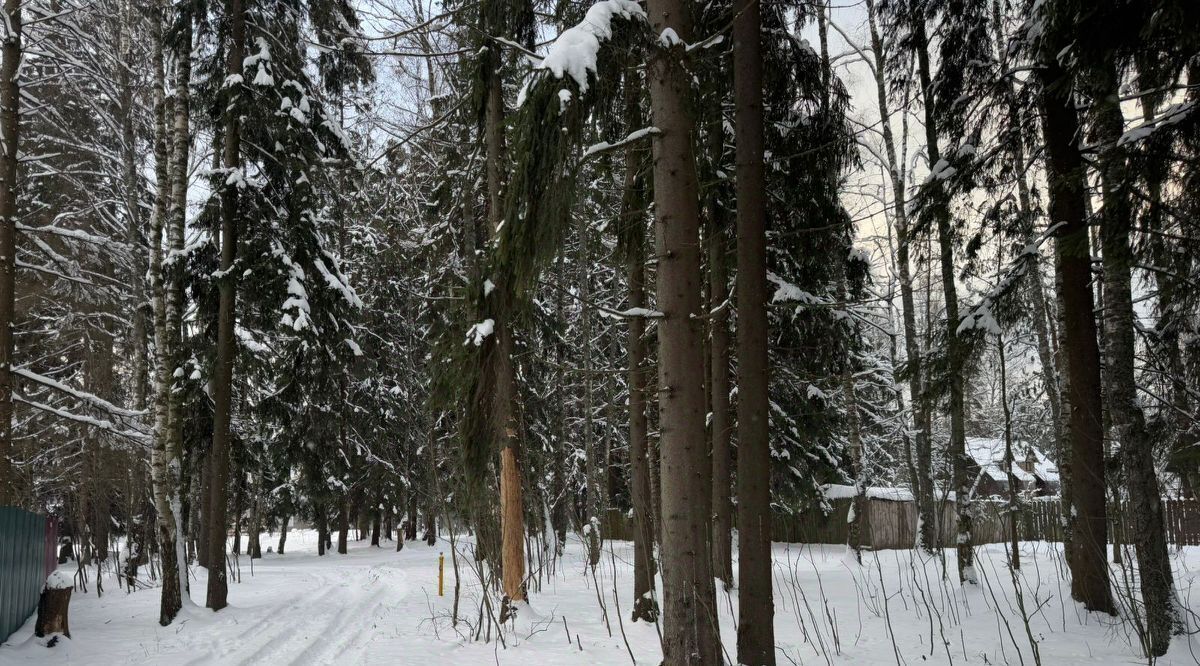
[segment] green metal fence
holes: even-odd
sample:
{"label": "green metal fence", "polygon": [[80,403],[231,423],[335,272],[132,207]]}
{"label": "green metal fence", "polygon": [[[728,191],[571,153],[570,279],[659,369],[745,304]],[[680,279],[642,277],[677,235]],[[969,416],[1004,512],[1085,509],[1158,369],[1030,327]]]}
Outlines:
{"label": "green metal fence", "polygon": [[57,539],[55,522],[51,519],[14,507],[0,507],[0,643],[20,627],[36,609],[41,591],[46,578],[55,566],[54,552]]}

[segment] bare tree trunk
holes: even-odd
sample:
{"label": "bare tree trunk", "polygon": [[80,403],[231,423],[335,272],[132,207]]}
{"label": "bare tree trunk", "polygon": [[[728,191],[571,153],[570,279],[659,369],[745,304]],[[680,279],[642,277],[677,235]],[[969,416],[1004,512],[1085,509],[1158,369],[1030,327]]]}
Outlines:
{"label": "bare tree trunk", "polygon": [[1013,570],[1020,569],[1020,560],[1018,522],[1018,510],[1019,484],[1013,468],[1015,464],[1013,448],[1011,408],[1008,401],[1006,355],[1004,339],[1002,335],[997,337],[1000,378],[1000,395],[1004,424],[1004,439],[1005,443],[1004,462],[1008,486],[1008,514],[1011,545],[1010,565]]}
{"label": "bare tree trunk", "polygon": [[[951,457],[956,498],[955,502],[958,526],[956,544],[959,582],[977,583],[973,562],[974,553],[973,546],[972,476],[970,470],[973,463],[966,452],[965,431],[964,359],[957,331],[960,322],[954,263],[953,234],[949,205],[945,192],[935,179],[932,183],[936,190],[934,203],[937,226],[943,296],[946,311],[948,371],[951,422],[949,452]],[[919,75],[924,98],[924,114],[928,159],[934,166],[941,159],[938,144],[938,127],[934,113],[933,87],[928,52],[928,42],[923,18],[916,21],[914,26]]]}
{"label": "bare tree trunk", "polygon": [[601,550],[600,517],[601,507],[601,486],[600,482],[601,458],[594,430],[594,404],[592,352],[593,340],[590,306],[590,277],[588,273],[591,264],[590,247],[590,229],[583,215],[576,217],[576,227],[579,255],[577,263],[580,272],[577,277],[580,293],[580,327],[582,335],[582,359],[581,364],[583,388],[582,436],[580,444],[585,456],[585,512],[583,530],[587,547],[589,565],[594,569],[599,562]]}
{"label": "bare tree trunk", "polygon": [[[132,254],[129,273],[126,277],[132,290],[133,310],[130,323],[132,403],[136,409],[145,409],[149,391],[147,371],[149,352],[147,341],[147,312],[145,276],[147,269],[146,256],[142,254],[143,244],[141,240],[142,222],[135,122],[137,107],[134,101],[135,89],[130,74],[130,68],[120,67],[117,72],[118,86],[122,92],[121,107],[123,182],[124,206],[128,220],[126,231],[126,240]],[[132,2],[121,2],[119,52],[125,62],[134,62],[133,31],[137,21]],[[156,42],[154,57],[160,56]]]}
{"label": "bare tree trunk", "polygon": [[1071,500],[1064,513],[1074,516],[1069,525],[1068,563],[1072,572],[1072,595],[1088,609],[1110,613],[1114,610],[1108,579],[1107,549],[1107,521],[1099,353],[1091,279],[1091,263],[1085,210],[1084,167],[1076,142],[1080,130],[1069,86],[1061,85],[1067,76],[1055,58],[1056,49],[1050,45],[1039,74],[1041,79],[1051,223],[1061,225],[1056,234],[1056,264],[1061,276],[1063,339],[1061,347],[1066,354],[1066,404],[1069,408],[1070,471],[1072,478]]}
{"label": "bare tree trunk", "polygon": [[[491,425],[494,441],[498,444],[500,461],[501,568],[502,588],[506,599],[501,612],[502,619],[506,618],[512,602],[522,601],[526,599],[524,548],[524,509],[522,488],[520,423],[517,417],[518,390],[513,362],[514,341],[510,322],[498,316],[494,324],[494,392],[491,403]],[[485,116],[486,170],[488,232],[493,238],[499,234],[503,218],[501,206],[504,168],[502,163],[504,148],[503,126],[505,110],[498,61],[493,57],[487,81]]]}
{"label": "bare tree trunk", "polygon": [[22,0],[5,0],[5,21],[0,69],[0,139],[3,143],[3,154],[0,158],[0,505],[17,505],[19,500],[16,475],[12,463],[14,451],[12,434],[13,422],[13,383],[11,370],[14,359],[13,331],[15,324],[16,238],[20,102],[19,75],[22,56]]}
{"label": "bare tree trunk", "polygon": [[[654,556],[654,507],[649,456],[646,389],[647,379],[645,340],[645,319],[639,316],[629,317],[627,329],[630,481],[630,491],[634,522],[634,596],[632,619],[655,623],[660,613],[654,594],[656,567]],[[634,197],[641,163],[633,146],[625,149],[625,181],[621,212],[623,221],[632,226],[626,255],[629,308],[634,309],[645,307],[645,237],[642,211],[635,210]],[[630,67],[626,72],[626,120],[629,127],[639,126],[638,101],[640,86],[636,70]]]}
{"label": "bare tree trunk", "polygon": [[282,518],[281,522],[279,539],[277,551],[278,555],[283,555],[285,552],[285,548],[289,525],[290,518],[290,514],[285,514]]}
{"label": "bare tree trunk", "polygon": [[[847,436],[855,485],[855,493],[849,521],[848,544],[857,562],[862,564],[862,525],[868,509],[867,489],[869,485],[867,481],[868,469],[866,464],[860,427],[858,400],[854,382],[850,354],[847,348],[841,373],[841,381],[847,419]],[[843,274],[842,281],[842,300],[849,302],[849,291]]]}
{"label": "bare tree trunk", "polygon": [[247,526],[247,553],[251,559],[258,559],[262,557],[261,542],[261,536],[262,524],[260,511],[261,505],[261,499],[256,484],[250,480],[248,491],[250,495],[250,507]]}
{"label": "bare tree trunk", "polygon": [[691,83],[684,45],[693,40],[690,7],[685,0],[649,0],[648,12],[655,34],[676,35],[676,41],[653,49],[648,71],[653,125],[662,131],[653,139],[656,244],[658,257],[657,304],[663,314],[659,322],[659,363],[663,601],[663,647],[665,664],[719,664],[721,660],[711,563],[707,553],[709,507],[711,496],[711,470],[704,447],[706,407],[704,397],[702,320],[696,318],[701,308],[701,276],[699,252],[699,195],[692,137],[696,125],[688,105]]}
{"label": "bare tree trunk", "polygon": [[157,519],[157,536],[163,571],[159,623],[164,626],[170,624],[182,606],[182,599],[186,586],[186,560],[179,522],[182,514],[179,498],[181,492],[180,463],[172,446],[169,406],[172,367],[166,308],[165,275],[162,247],[164,228],[170,203],[169,130],[167,124],[168,102],[163,98],[166,84],[164,67],[165,49],[160,18],[154,18],[154,85],[152,94],[154,111],[154,150],[157,187],[149,236],[149,273],[155,343],[153,447],[151,453],[151,480]]}
{"label": "bare tree trunk", "polygon": [[233,537],[231,550],[233,554],[241,554],[241,534],[243,526],[243,518],[245,511],[244,507],[245,497],[245,483],[241,477],[243,476],[238,469],[234,469],[233,476],[235,483],[233,528]]}
{"label": "bare tree trunk", "polygon": [[337,552],[343,555],[348,553],[349,512],[348,503],[349,499],[346,495],[339,499]]}
{"label": "bare tree trunk", "polygon": [[[428,546],[435,546],[437,539],[437,529],[436,516],[439,510],[442,499],[439,473],[437,459],[438,440],[437,435],[437,420],[431,412],[429,425],[428,460],[432,488],[427,495],[427,501],[425,511],[425,530],[424,539]],[[391,538],[390,519],[387,531],[387,538]]]}
{"label": "bare tree trunk", "polygon": [[[554,531],[556,556],[561,556],[565,545],[568,519],[567,512],[569,501],[565,466],[566,450],[566,412],[565,399],[557,402],[554,453],[551,463],[553,503],[551,510],[551,525]],[[556,367],[554,381],[556,394],[562,395],[565,388],[566,342],[559,338],[555,345],[555,353]],[[558,290],[556,294],[556,321],[564,322],[564,291]],[[556,274],[559,285],[566,284],[564,265],[564,258],[560,252],[556,265]]]}
{"label": "bare tree trunk", "polygon": [[712,457],[712,496],[713,510],[711,546],[714,575],[722,581],[728,590],[733,587],[732,558],[732,472],[730,388],[729,352],[730,348],[728,321],[727,231],[725,223],[715,221],[709,235],[710,295],[711,308],[720,309],[711,319],[710,362]]}
{"label": "bare tree trunk", "polygon": [[929,410],[923,382],[922,359],[916,323],[916,310],[913,293],[910,263],[910,233],[907,214],[904,162],[897,155],[896,142],[890,122],[891,114],[886,88],[885,74],[887,66],[886,52],[878,30],[874,0],[867,0],[868,20],[872,49],[875,62],[874,72],[885,152],[888,161],[887,170],[893,197],[893,215],[896,225],[897,240],[896,259],[901,296],[902,315],[910,397],[912,402],[916,455],[915,465],[917,473],[912,482],[918,513],[918,545],[929,553],[938,547],[939,537],[934,498],[930,422],[925,416]]}
{"label": "bare tree trunk", "polygon": [[316,526],[318,534],[318,556],[324,556],[328,549],[328,519],[325,504],[314,504],[313,509]]}
{"label": "bare tree trunk", "polygon": [[1154,438],[1147,428],[1143,411],[1138,401],[1135,367],[1136,342],[1131,273],[1135,260],[1130,242],[1133,225],[1133,213],[1127,189],[1130,181],[1126,161],[1126,150],[1117,143],[1124,130],[1124,120],[1119,104],[1118,75],[1112,62],[1100,67],[1093,77],[1096,87],[1093,93],[1094,126],[1101,149],[1099,161],[1103,184],[1103,211],[1102,240],[1104,273],[1105,361],[1108,406],[1114,432],[1120,445],[1130,512],[1135,517],[1132,539],[1137,557],[1139,580],[1146,615],[1149,643],[1145,647],[1148,655],[1155,657],[1166,654],[1174,630],[1180,621],[1174,596],[1174,584],[1167,544],[1160,488],[1154,462]]}
{"label": "bare tree trunk", "polygon": [[737,661],[748,666],[774,666],[775,660],[771,541],[767,297],[765,224],[764,123],[760,4],[752,0],[738,1],[732,29],[735,113],[737,227],[737,414],[738,464],[737,477],[740,600],[737,642]]}
{"label": "bare tree trunk", "polygon": [[[227,491],[235,345],[234,338],[236,284],[232,269],[235,261],[239,210],[237,183],[241,183],[240,134],[240,116],[237,100],[240,85],[229,85],[224,115],[223,155],[227,181],[220,194],[222,207],[220,279],[216,362],[213,375],[214,419],[210,470],[209,534],[210,560],[207,606],[218,611],[227,605],[227,574],[224,564],[225,542],[225,496]],[[226,0],[230,34],[227,47],[226,76],[240,78],[245,44],[245,16],[242,0]]]}

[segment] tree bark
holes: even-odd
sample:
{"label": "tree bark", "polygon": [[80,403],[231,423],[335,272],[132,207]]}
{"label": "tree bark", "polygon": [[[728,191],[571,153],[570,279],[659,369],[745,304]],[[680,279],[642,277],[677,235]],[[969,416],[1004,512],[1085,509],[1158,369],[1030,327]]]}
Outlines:
{"label": "tree bark", "polygon": [[338,524],[337,553],[344,555],[348,553],[349,514],[348,497],[343,496],[339,501]]}
{"label": "tree bark", "polygon": [[1085,208],[1084,165],[1076,143],[1080,128],[1069,86],[1064,85],[1066,76],[1055,56],[1057,49],[1049,45],[1039,73],[1042,86],[1041,103],[1043,107],[1050,222],[1057,225],[1055,255],[1060,278],[1062,330],[1066,369],[1065,408],[1069,408],[1068,431],[1071,449],[1070,470],[1072,480],[1068,515],[1072,515],[1067,560],[1072,572],[1072,595],[1090,610],[1112,613],[1114,609],[1109,587],[1107,559],[1107,520],[1100,385],[1100,359],[1091,282],[1091,264]]}
{"label": "tree bark", "polygon": [[[72,586],[54,588],[47,586],[42,590],[37,609],[37,615],[35,623],[35,636],[43,638],[49,635],[60,634],[70,639],[69,621],[69,605],[73,590]],[[57,575],[66,575],[55,573],[51,578]]]}
{"label": "tree bark", "polygon": [[20,104],[19,72],[22,55],[22,0],[5,0],[4,9],[6,18],[0,60],[0,139],[3,143],[3,153],[0,157],[0,505],[15,505],[19,503],[17,480],[12,460],[15,452],[13,444],[13,382],[11,369],[14,361],[14,347],[13,330],[15,326],[16,238]]}
{"label": "tree bark", "polygon": [[1136,552],[1140,585],[1148,632],[1147,654],[1153,657],[1163,656],[1169,647],[1172,632],[1179,624],[1171,565],[1166,538],[1161,493],[1154,462],[1154,438],[1147,428],[1144,414],[1137,397],[1135,316],[1130,273],[1136,260],[1129,241],[1133,230],[1133,212],[1127,188],[1129,181],[1126,150],[1117,143],[1124,130],[1124,119],[1120,107],[1117,71],[1110,61],[1091,72],[1095,138],[1101,146],[1099,160],[1103,189],[1102,247],[1103,251],[1106,392],[1113,430],[1120,445],[1130,514],[1134,517],[1132,540]]}
{"label": "tree bark", "polygon": [[[953,232],[947,196],[938,179],[933,179],[930,186],[935,188],[934,199],[943,296],[946,312],[948,371],[951,422],[949,452],[952,459],[953,480],[956,494],[957,534],[956,545],[959,582],[977,583],[973,562],[972,476],[970,470],[973,464],[966,451],[965,430],[964,359],[957,331],[959,324],[959,309],[955,277]],[[941,158],[938,143],[938,126],[934,111],[934,95],[924,18],[919,16],[915,21],[914,29],[920,82],[924,98],[924,115],[928,161],[935,166]]]}
{"label": "tree bark", "polygon": [[1020,558],[1018,524],[1018,500],[1020,488],[1014,470],[1015,461],[1013,449],[1012,417],[1008,399],[1006,351],[1003,336],[997,336],[997,350],[999,361],[1000,385],[1000,397],[1002,405],[1005,450],[1004,451],[1004,463],[1008,487],[1008,511],[1010,539],[1010,565],[1013,570],[1020,569]]}
{"label": "tree bark", "polygon": [[710,380],[712,451],[712,524],[711,547],[714,575],[723,582],[726,589],[733,587],[732,558],[732,472],[730,388],[728,306],[728,292],[726,223],[715,220],[708,238],[711,308],[720,309],[711,319],[710,358]]}
{"label": "tree bark", "polygon": [[260,507],[261,501],[255,488],[252,485],[251,490],[250,510],[247,528],[248,535],[247,552],[251,559],[258,559],[262,557],[261,544],[261,524]]}
{"label": "tree bark", "polygon": [[887,66],[886,52],[878,29],[874,0],[867,0],[868,23],[874,60],[874,74],[888,174],[893,197],[893,217],[895,221],[897,238],[896,259],[900,290],[905,349],[915,440],[917,476],[911,482],[916,499],[918,516],[918,545],[930,554],[938,547],[939,537],[938,521],[934,498],[930,421],[925,416],[929,409],[923,382],[922,357],[916,323],[916,308],[913,294],[910,261],[910,233],[907,213],[905,173],[905,165],[897,155],[896,142],[890,121],[891,113],[886,88],[885,74]]}
{"label": "tree bark", "polygon": [[[627,339],[629,403],[630,491],[634,522],[634,596],[632,619],[653,623],[658,620],[659,608],[654,593],[656,566],[654,558],[654,508],[649,456],[646,389],[647,377],[645,341],[645,318],[634,316],[627,320]],[[633,309],[645,307],[645,237],[642,212],[634,209],[633,199],[640,162],[633,147],[625,149],[625,180],[621,214],[626,223],[632,225],[630,245],[626,259],[629,307]],[[631,68],[626,70],[627,118],[629,127],[638,125],[637,103],[638,95],[633,93],[637,72]]]}
{"label": "tree bark", "polygon": [[[226,517],[225,497],[227,492],[235,346],[234,336],[236,284],[232,269],[235,261],[239,210],[238,189],[241,182],[240,135],[240,117],[237,101],[239,85],[231,85],[226,89],[228,93],[224,114],[223,155],[226,183],[221,189],[221,239],[218,323],[216,361],[213,376],[214,419],[210,470],[209,535],[210,561],[207,606],[215,611],[227,606],[227,576],[224,564]],[[230,33],[227,48],[226,76],[241,77],[245,43],[245,15],[242,0],[226,0]]]}
{"label": "tree bark", "polygon": [[578,281],[580,297],[580,326],[582,337],[582,357],[581,364],[583,387],[582,427],[580,444],[585,456],[585,522],[583,528],[587,549],[589,565],[594,569],[599,562],[601,551],[600,517],[602,504],[600,478],[601,458],[594,427],[594,399],[592,349],[593,345],[592,322],[590,308],[590,230],[584,215],[576,216],[576,231],[578,238]]}
{"label": "tree bark", "polygon": [[648,0],[648,12],[654,33],[677,39],[662,39],[653,49],[648,71],[653,125],[662,132],[653,139],[656,246],[658,258],[657,305],[663,315],[659,321],[659,362],[663,600],[663,638],[664,664],[719,664],[721,660],[711,563],[707,550],[711,471],[705,449],[705,415],[703,338],[701,314],[701,275],[699,255],[699,195],[692,137],[696,127],[689,105],[691,75],[687,66],[685,45],[693,39],[689,4],[684,0]]}
{"label": "tree bark", "polygon": [[149,289],[152,300],[153,328],[155,351],[153,415],[153,443],[151,453],[151,481],[157,520],[157,536],[163,576],[159,623],[164,626],[169,625],[181,608],[183,594],[186,589],[186,556],[179,523],[183,511],[178,501],[181,489],[180,464],[172,445],[168,405],[171,380],[170,343],[168,337],[162,243],[170,196],[169,129],[167,125],[168,103],[164,96],[166,83],[164,65],[165,49],[160,18],[154,20],[154,68],[152,100],[154,113],[154,133],[153,142],[157,188],[150,222],[149,243]]}
{"label": "tree bark", "polygon": [[737,474],[739,569],[738,581],[740,598],[737,643],[737,662],[749,666],[774,666],[775,660],[771,543],[767,292],[763,84],[760,3],[750,0],[736,2],[732,29],[735,113],[737,228],[737,431],[738,447]]}
{"label": "tree bark", "polygon": [[[120,67],[117,72],[118,86],[122,90],[121,117],[123,153],[122,187],[127,218],[126,241],[132,253],[130,271],[127,277],[132,292],[133,310],[130,323],[132,403],[136,409],[145,409],[149,390],[147,369],[149,354],[147,339],[147,297],[146,290],[147,256],[143,254],[141,202],[139,194],[141,190],[138,172],[137,134],[134,128],[139,109],[135,102],[135,89],[129,67]],[[138,21],[131,2],[121,3],[119,50],[124,62],[134,62],[133,33]],[[156,39],[152,49],[152,57],[161,57],[161,46]]]}
{"label": "tree bark", "polygon": [[321,504],[314,503],[313,509],[314,517],[318,534],[318,556],[324,556],[328,549],[328,531],[327,516],[325,506]]}

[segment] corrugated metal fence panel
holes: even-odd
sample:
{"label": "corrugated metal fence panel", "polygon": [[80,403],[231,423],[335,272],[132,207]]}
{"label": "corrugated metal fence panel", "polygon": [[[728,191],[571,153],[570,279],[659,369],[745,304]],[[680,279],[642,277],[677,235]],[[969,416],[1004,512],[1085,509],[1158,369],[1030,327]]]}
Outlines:
{"label": "corrugated metal fence panel", "polygon": [[6,640],[9,635],[21,626],[36,609],[40,593],[46,578],[46,558],[48,531],[47,518],[13,507],[0,507],[0,641]]}

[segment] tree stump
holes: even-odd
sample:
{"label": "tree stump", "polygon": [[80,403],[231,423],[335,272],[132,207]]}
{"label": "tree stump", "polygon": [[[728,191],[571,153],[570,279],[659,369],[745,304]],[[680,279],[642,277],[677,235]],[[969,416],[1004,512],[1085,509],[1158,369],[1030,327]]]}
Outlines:
{"label": "tree stump", "polygon": [[61,543],[59,550],[58,564],[63,564],[72,559],[74,554],[72,541],[68,538],[64,538]]}
{"label": "tree stump", "polygon": [[[37,618],[35,626],[35,635],[40,638],[55,634],[60,634],[69,638],[68,611],[70,600],[74,585],[70,576],[60,571],[55,571],[48,577],[40,598],[37,611]],[[47,646],[52,647],[56,641],[53,638]]]}

